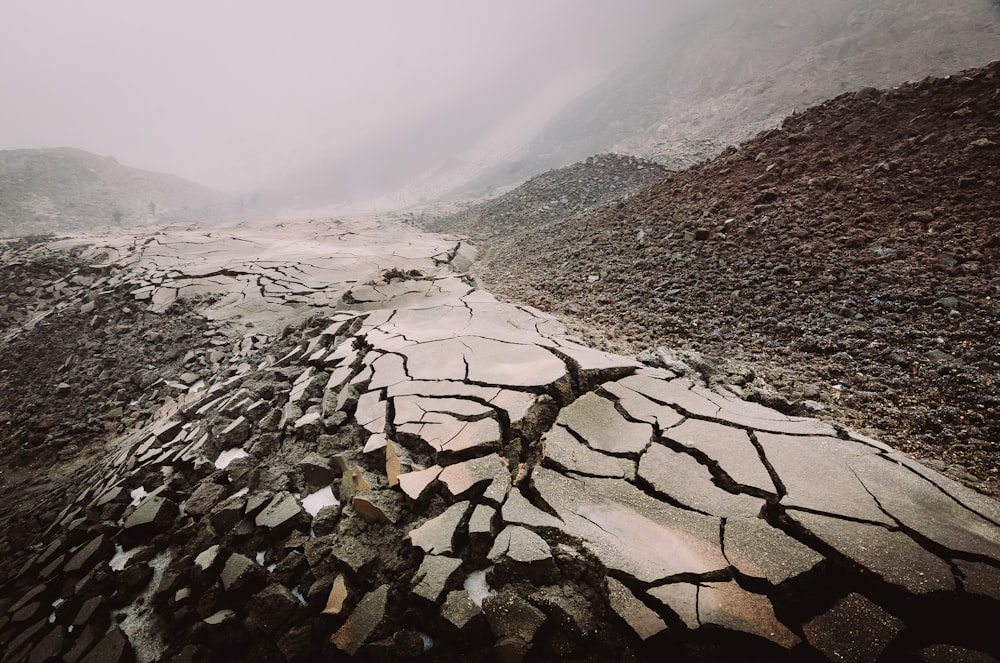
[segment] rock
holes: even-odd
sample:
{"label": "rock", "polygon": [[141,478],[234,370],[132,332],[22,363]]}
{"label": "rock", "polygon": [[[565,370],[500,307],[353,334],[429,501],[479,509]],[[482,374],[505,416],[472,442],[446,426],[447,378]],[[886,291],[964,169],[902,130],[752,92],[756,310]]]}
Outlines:
{"label": "rock", "polygon": [[66,563],[63,567],[63,571],[67,573],[74,573],[86,568],[90,568],[96,561],[109,553],[113,548],[112,543],[102,534],[93,539],[74,554]]}
{"label": "rock", "polygon": [[254,583],[261,578],[261,568],[250,559],[239,553],[233,553],[228,558],[220,574],[220,579],[226,591],[235,591]]}
{"label": "rock", "polygon": [[385,584],[365,595],[340,629],[331,637],[330,642],[342,651],[354,656],[368,640],[375,631],[384,618],[390,585]]}
{"label": "rock", "polygon": [[149,528],[166,529],[173,522],[179,511],[177,505],[168,499],[157,495],[150,495],[143,500],[136,509],[125,521],[124,526],[125,530],[137,530]]}
{"label": "rock", "polygon": [[225,495],[227,491],[225,487],[215,483],[206,481],[199,484],[195,490],[184,504],[184,512],[195,517],[200,517],[208,514]]}
{"label": "rock", "polygon": [[251,597],[247,604],[248,616],[248,625],[272,635],[278,634],[300,604],[287,588],[277,583],[271,583],[263,590]]}
{"label": "rock", "polygon": [[606,579],[608,587],[609,603],[613,611],[626,622],[626,623],[643,641],[666,629],[666,625],[661,618],[634,595],[630,590],[617,580],[609,577]]}
{"label": "rock", "polygon": [[448,593],[445,602],[441,609],[441,616],[457,628],[464,629],[473,619],[482,614],[482,610],[470,597],[468,592],[464,590],[456,590]]}
{"label": "rock", "polygon": [[426,555],[414,576],[412,584],[413,593],[431,602],[436,602],[448,584],[451,578],[461,565],[463,560],[439,555]]}
{"label": "rock", "polygon": [[500,592],[483,600],[482,609],[495,636],[499,638],[514,636],[519,638],[526,643],[531,643],[535,635],[546,619],[545,614],[509,588],[506,588]]}
{"label": "rock", "polygon": [[589,600],[573,588],[568,586],[560,587],[553,585],[544,588],[531,595],[531,601],[548,615],[549,620],[557,625],[575,638],[583,640],[596,633],[598,624],[591,609]]}
{"label": "rock", "polygon": [[343,574],[338,574],[333,583],[324,609],[322,614],[338,615],[342,610],[345,602],[348,596],[348,591],[345,578]]}
{"label": "rock", "polygon": [[366,490],[355,495],[352,499],[352,505],[359,516],[371,522],[378,522],[393,524],[398,520],[400,511],[398,494],[393,492],[380,490]]}
{"label": "rock", "polygon": [[400,474],[398,478],[399,482],[399,486],[408,497],[415,500],[419,498],[430,484],[436,479],[441,472],[443,468],[436,465],[426,469]]}
{"label": "rock", "polygon": [[422,548],[426,554],[446,554],[452,552],[452,543],[457,527],[468,510],[470,503],[464,500],[451,506],[438,516],[427,521],[418,527],[410,531],[407,535],[413,545]]}
{"label": "rock", "polygon": [[131,643],[119,628],[114,628],[106,634],[90,652],[82,659],[81,663],[128,663],[133,660],[134,655]]}
{"label": "rock", "polygon": [[587,443],[592,449],[614,454],[636,454],[645,449],[652,439],[653,429],[649,424],[626,421],[610,401],[590,392],[578,399],[560,412],[557,423],[566,426]]}
{"label": "rock", "polygon": [[308,519],[299,502],[290,493],[283,491],[276,494],[268,504],[256,517],[254,522],[257,526],[274,530],[279,528],[303,526]]}
{"label": "rock", "polygon": [[852,593],[837,602],[831,609],[815,617],[803,626],[803,630],[809,643],[833,660],[855,663],[878,660],[886,646],[893,641],[904,626],[903,622],[885,611],[860,594]]}

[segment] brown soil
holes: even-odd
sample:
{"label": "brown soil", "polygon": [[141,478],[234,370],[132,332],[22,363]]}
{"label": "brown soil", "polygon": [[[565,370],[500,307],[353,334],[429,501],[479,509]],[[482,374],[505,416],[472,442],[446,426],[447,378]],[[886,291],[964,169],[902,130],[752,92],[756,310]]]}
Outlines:
{"label": "brown soil", "polygon": [[704,164],[676,173],[622,201],[557,222],[517,226],[515,213],[475,224],[484,249],[479,274],[492,292],[560,315],[595,342],[617,351],[638,351],[662,345],[746,362],[757,376],[786,398],[821,402],[828,415],[872,434],[989,494],[1000,495],[1000,267],[1000,193],[1000,62],[941,79],[931,78],[889,91],[867,89],[840,97],[787,119],[780,129],[768,131]]}

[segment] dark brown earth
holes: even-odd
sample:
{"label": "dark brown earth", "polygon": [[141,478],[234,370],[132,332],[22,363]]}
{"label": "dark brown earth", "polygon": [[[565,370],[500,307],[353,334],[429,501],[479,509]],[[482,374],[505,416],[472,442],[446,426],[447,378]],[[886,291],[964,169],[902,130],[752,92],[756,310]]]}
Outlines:
{"label": "dark brown earth", "polygon": [[763,384],[789,401],[817,401],[833,419],[843,420],[989,494],[1000,495],[1000,305],[1000,193],[1000,62],[986,67],[883,91],[867,89],[845,95],[786,119],[781,128],[768,131],[704,164],[674,174],[625,199],[557,222],[535,222],[524,199],[491,203],[505,214],[475,214],[475,223],[455,225],[481,242],[479,273],[487,288],[502,296],[557,314],[589,340],[612,350],[637,352],[663,346],[731,360],[728,379],[753,387]]}

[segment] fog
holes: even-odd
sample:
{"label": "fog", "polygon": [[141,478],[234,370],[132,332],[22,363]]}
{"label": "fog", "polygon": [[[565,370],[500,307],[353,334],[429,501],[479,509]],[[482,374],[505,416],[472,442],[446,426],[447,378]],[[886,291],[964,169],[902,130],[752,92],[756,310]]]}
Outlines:
{"label": "fog", "polygon": [[[461,133],[476,134],[529,102],[557,106],[601,79],[686,7],[700,4],[647,0],[508,0],[488,3],[467,0],[365,1],[160,0],[8,0],[0,4],[0,149],[70,146],[113,157],[129,165],[178,175],[222,190],[237,192],[279,180],[312,162],[364,148],[367,142],[388,135],[412,144],[426,150]],[[543,90],[566,97],[537,101]]]}

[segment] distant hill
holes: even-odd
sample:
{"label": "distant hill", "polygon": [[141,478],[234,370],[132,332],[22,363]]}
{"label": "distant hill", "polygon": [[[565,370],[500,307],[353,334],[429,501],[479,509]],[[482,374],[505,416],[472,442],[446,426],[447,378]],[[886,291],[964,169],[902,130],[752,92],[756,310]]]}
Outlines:
{"label": "distant hill", "polygon": [[136,169],[120,164],[112,157],[103,157],[73,148],[0,150],[0,236],[13,236],[77,230],[87,230],[110,226],[133,226],[162,221],[215,218],[232,215],[238,206],[228,205],[222,194],[178,177]]}

